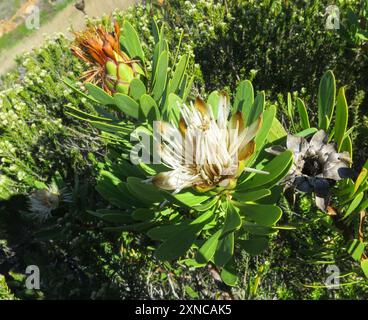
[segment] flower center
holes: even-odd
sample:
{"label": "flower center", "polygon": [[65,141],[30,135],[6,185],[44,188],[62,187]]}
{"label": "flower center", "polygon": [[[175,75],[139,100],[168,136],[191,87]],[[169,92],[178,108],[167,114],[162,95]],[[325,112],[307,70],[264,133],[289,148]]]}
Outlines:
{"label": "flower center", "polygon": [[316,157],[311,157],[304,159],[304,165],[302,171],[302,173],[308,176],[316,176],[322,173],[323,173],[323,164],[319,161],[318,157],[314,156]]}

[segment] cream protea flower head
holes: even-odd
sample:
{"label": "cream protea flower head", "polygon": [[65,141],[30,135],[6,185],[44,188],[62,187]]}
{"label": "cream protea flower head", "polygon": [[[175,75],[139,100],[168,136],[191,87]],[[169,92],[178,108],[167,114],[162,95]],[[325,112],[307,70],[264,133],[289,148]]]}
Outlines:
{"label": "cream protea flower head", "polygon": [[71,195],[66,193],[65,190],[60,190],[57,185],[54,183],[44,189],[39,189],[32,192],[29,196],[29,208],[31,212],[32,217],[41,221],[44,221],[51,217],[51,212],[59,207],[60,201],[71,202]]}
{"label": "cream protea flower head", "polygon": [[237,112],[229,118],[230,109],[229,100],[227,94],[221,94],[216,118],[211,107],[207,105],[199,98],[188,106],[184,104],[181,108],[181,116],[178,128],[168,123],[161,122],[159,128],[162,140],[159,151],[162,161],[173,170],[160,173],[153,177],[152,182],[160,188],[177,192],[188,187],[194,187],[199,191],[206,191],[216,187],[233,188],[237,178],[245,169],[245,161],[255,152],[255,145],[254,138],[261,125],[261,116],[248,127],[245,127],[241,112]]}
{"label": "cream protea flower head", "polygon": [[[326,211],[329,199],[329,187],[334,181],[338,181],[345,178],[351,177],[352,171],[349,166],[351,162],[350,156],[347,152],[339,153],[336,151],[336,147],[334,143],[328,143],[328,137],[324,130],[318,130],[309,141],[307,139],[289,134],[287,137],[287,148],[293,152],[294,158],[293,164],[288,175],[284,180],[286,187],[293,187],[302,192],[314,192],[316,197],[316,204],[321,210]],[[279,146],[268,148],[267,151],[276,155],[285,149]]]}

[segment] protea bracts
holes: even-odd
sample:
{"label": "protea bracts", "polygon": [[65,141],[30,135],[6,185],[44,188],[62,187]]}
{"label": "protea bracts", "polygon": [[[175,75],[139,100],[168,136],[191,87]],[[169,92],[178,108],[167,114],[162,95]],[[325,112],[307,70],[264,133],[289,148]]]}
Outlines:
{"label": "protea bracts", "polygon": [[81,32],[74,32],[75,37],[75,41],[71,49],[73,54],[85,62],[91,65],[91,68],[84,73],[83,78],[85,82],[91,82],[101,86],[107,93],[112,94],[117,92],[127,94],[129,89],[130,82],[144,73],[137,60],[132,60],[126,53],[121,50],[120,41],[120,27],[116,21],[114,24],[114,32],[108,32],[106,27],[102,26],[91,26]]}
{"label": "protea bracts", "polygon": [[254,138],[261,125],[262,116],[248,127],[245,127],[241,112],[237,112],[229,118],[229,101],[227,95],[223,94],[219,98],[218,117],[215,119],[211,108],[197,97],[195,103],[188,106],[184,104],[181,108],[182,117],[178,128],[166,122],[161,122],[159,130],[163,141],[160,145],[159,153],[164,163],[173,170],[160,173],[151,179],[153,183],[160,188],[177,192],[188,187],[192,187],[202,192],[216,188],[225,189],[235,188],[237,179],[244,170],[253,171],[259,171],[245,167],[245,161],[255,152],[255,145]]}

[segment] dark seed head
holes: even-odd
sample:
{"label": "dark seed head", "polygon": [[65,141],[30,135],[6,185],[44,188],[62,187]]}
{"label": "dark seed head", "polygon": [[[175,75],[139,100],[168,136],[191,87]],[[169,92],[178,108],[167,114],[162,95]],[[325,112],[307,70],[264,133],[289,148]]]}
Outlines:
{"label": "dark seed head", "polygon": [[303,160],[305,161],[304,164],[302,171],[303,174],[313,177],[318,175],[322,173],[323,171],[323,164],[319,161],[318,157],[314,156],[316,157],[309,157]]}

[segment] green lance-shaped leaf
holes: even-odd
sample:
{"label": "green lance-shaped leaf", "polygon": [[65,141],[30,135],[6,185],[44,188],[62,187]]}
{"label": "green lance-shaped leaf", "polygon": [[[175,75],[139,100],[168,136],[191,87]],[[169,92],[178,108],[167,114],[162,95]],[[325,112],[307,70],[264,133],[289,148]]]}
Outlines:
{"label": "green lance-shaped leaf", "polygon": [[168,70],[168,53],[169,52],[166,51],[162,52],[158,60],[158,62],[154,77],[153,84],[152,94],[155,101],[159,101],[163,94],[166,87],[167,78]]}
{"label": "green lance-shaped leaf", "polygon": [[256,152],[255,156],[259,154],[259,153],[262,149],[266,141],[271,129],[276,113],[276,108],[275,106],[271,106],[271,107],[264,111],[262,121],[262,126],[256,136],[255,140],[256,148]]}
{"label": "green lance-shaped leaf", "polygon": [[297,136],[302,137],[306,137],[310,136],[318,131],[318,129],[313,127],[312,128],[308,128],[295,134]]}
{"label": "green lance-shaped leaf", "polygon": [[114,104],[114,100],[113,97],[106,93],[104,90],[97,86],[91,83],[86,83],[85,86],[89,93],[93,98],[99,102],[104,105],[110,105]]}
{"label": "green lance-shaped leaf", "polygon": [[348,152],[351,158],[352,158],[353,147],[352,146],[352,141],[350,137],[351,136],[345,136],[345,137],[342,143],[340,150],[340,152],[344,152],[344,151]]}
{"label": "green lance-shaped leaf", "polygon": [[335,142],[337,143],[337,150],[340,151],[344,138],[347,127],[348,121],[348,107],[345,95],[345,89],[343,86],[339,91],[337,98],[336,109],[336,115],[334,131]]}
{"label": "green lance-shaped leaf", "polygon": [[114,95],[114,101],[115,105],[119,108],[120,111],[129,116],[133,118],[138,119],[139,111],[139,104],[130,97],[127,95],[119,93],[118,93]]}
{"label": "green lance-shaped leaf", "polygon": [[122,195],[119,186],[122,182],[122,181],[109,172],[105,171],[101,171],[99,177],[96,188],[100,195],[110,203],[122,209],[128,209],[129,205],[124,199],[124,195]]}
{"label": "green lance-shaped leaf", "polygon": [[265,235],[269,235],[277,233],[277,229],[276,229],[269,227],[259,225],[259,224],[247,221],[244,221],[243,224],[243,229],[253,235],[257,235],[261,236]]}
{"label": "green lance-shaped leaf", "polygon": [[98,116],[93,115],[89,113],[83,111],[74,107],[66,105],[65,108],[70,111],[66,111],[68,114],[79,119],[86,121],[91,121],[104,122],[108,123],[113,121],[112,119]]}
{"label": "green lance-shaped leaf", "polygon": [[284,128],[280,122],[277,118],[278,117],[274,117],[271,128],[267,137],[267,141],[270,143],[271,143],[280,139],[286,136],[287,134],[286,130]]}
{"label": "green lance-shaped leaf", "polygon": [[354,189],[353,193],[356,193],[362,184],[368,180],[368,161],[366,161],[366,162],[358,176],[354,184]]}
{"label": "green lance-shaped leaf", "polygon": [[76,87],[75,88],[75,83],[70,79],[66,77],[65,77],[63,78],[62,79],[63,83],[73,90],[75,92],[79,94],[80,96],[90,100],[91,101],[97,103],[99,102],[90,95],[88,95],[86,94]]}
{"label": "green lance-shaped leaf", "polygon": [[129,94],[133,99],[138,101],[142,95],[146,94],[146,88],[144,84],[140,79],[136,78],[130,82],[129,90]]}
{"label": "green lance-shaped leaf", "polygon": [[243,249],[248,253],[252,255],[258,255],[260,254],[268,248],[269,240],[269,238],[264,236],[253,236],[253,237],[247,240],[239,240],[238,243],[242,249]]}
{"label": "green lance-shaped leaf", "polygon": [[240,205],[239,204],[240,214],[243,216],[250,219],[260,225],[268,227],[273,226],[281,218],[282,214],[282,210],[278,207],[274,205],[269,205],[249,204],[244,204]]}
{"label": "green lance-shaped leaf", "polygon": [[241,226],[241,219],[239,213],[239,209],[233,205],[229,200],[227,203],[227,210],[224,223],[222,230],[222,237],[228,233],[237,229]]}
{"label": "green lance-shaped leaf", "polygon": [[169,82],[168,91],[168,93],[176,93],[179,89],[188,64],[188,60],[189,60],[187,55],[183,55],[179,61],[175,68],[175,70],[171,79]]}
{"label": "green lance-shaped leaf", "polygon": [[165,240],[156,251],[155,253],[158,259],[163,260],[174,260],[185,254],[190,248],[194,242],[198,235],[206,224],[210,222],[213,218],[213,211],[209,211],[204,213],[184,228],[180,230]]}
{"label": "green lance-shaped leaf", "polygon": [[152,121],[160,119],[160,114],[159,109],[156,102],[155,101],[150,95],[146,94],[145,94],[140,97],[140,107],[139,118],[143,121],[147,119],[149,123],[152,123]]}
{"label": "green lance-shaped leaf", "polygon": [[255,201],[263,198],[266,197],[271,194],[271,191],[268,189],[259,189],[261,190],[247,191],[237,191],[233,193],[233,198],[237,200],[238,201],[244,202]]}
{"label": "green lance-shaped leaf", "polygon": [[200,204],[209,199],[209,196],[202,193],[200,193],[193,191],[185,191],[174,195],[168,192],[161,190],[162,193],[166,199],[174,203],[179,205],[183,205],[189,207],[194,207]]}
{"label": "green lance-shaped leaf", "polygon": [[159,214],[154,211],[146,208],[139,208],[132,213],[132,217],[134,220],[143,221],[148,221],[154,219]]}
{"label": "green lance-shaped leaf", "polygon": [[126,213],[120,211],[114,210],[97,210],[96,212],[88,210],[87,212],[96,217],[102,220],[109,222],[123,224],[129,224],[134,222],[134,220],[131,216]]}
{"label": "green lance-shaped leaf", "polygon": [[147,234],[151,239],[155,240],[159,240],[163,241],[173,237],[174,236],[188,227],[189,223],[188,221],[184,221],[179,224],[171,225],[163,225],[155,227],[151,229],[147,232]]}
{"label": "green lance-shaped leaf", "polygon": [[220,235],[221,237],[222,230],[219,230],[215,233],[201,246],[196,255],[196,261],[201,264],[205,264],[212,259],[215,253],[218,243]]}
{"label": "green lance-shaped leaf", "polygon": [[145,60],[144,53],[137,33],[133,26],[127,21],[125,21],[123,25],[121,40],[122,45],[127,49],[128,53],[131,58],[136,58],[136,57],[140,58],[143,63]]}
{"label": "green lance-shaped leaf", "polygon": [[227,263],[232,257],[234,253],[234,232],[230,232],[219,240],[218,243],[215,254],[214,255],[214,264],[219,268],[221,268],[227,264]]}
{"label": "green lance-shaped leaf", "polygon": [[160,32],[156,21],[153,17],[151,25],[152,33],[154,38],[155,44],[159,42],[160,40]]}
{"label": "green lance-shaped leaf", "polygon": [[222,268],[220,276],[223,282],[229,286],[234,286],[236,285],[238,281],[238,277],[236,271],[237,269],[236,264],[234,258],[233,258]]}
{"label": "green lance-shaped leaf", "polygon": [[359,205],[362,201],[364,197],[364,192],[360,192],[355,196],[353,200],[350,204],[343,218],[344,219],[345,219],[353,213],[359,206]]}
{"label": "green lance-shaped leaf", "polygon": [[255,122],[262,113],[264,109],[265,101],[265,94],[263,90],[262,92],[258,93],[256,97],[249,113],[247,117],[247,123],[246,121],[247,126],[248,126]]}
{"label": "green lance-shaped leaf", "polygon": [[146,176],[140,167],[133,165],[130,161],[124,160],[120,160],[119,162],[113,165],[112,164],[112,168],[111,172],[117,177],[122,180],[124,180],[127,178],[132,176],[144,179]]}
{"label": "green lance-shaped leaf", "polygon": [[236,191],[243,191],[251,189],[261,188],[268,188],[274,185],[284,177],[288,172],[292,164],[293,159],[293,155],[291,151],[287,150],[277,156],[264,166],[263,170],[269,173],[265,175],[261,174],[256,174],[251,178],[242,183],[237,186]]}
{"label": "green lance-shaped leaf", "polygon": [[241,81],[237,87],[235,96],[233,109],[234,112],[238,111],[242,112],[245,123],[247,123],[247,119],[250,113],[251,113],[251,109],[254,102],[254,92],[252,84],[249,80],[243,80],[245,81]]}
{"label": "green lance-shaped leaf", "polygon": [[366,278],[368,278],[368,259],[365,259],[361,261],[361,267]]}
{"label": "green lance-shaped leaf", "polygon": [[318,127],[326,131],[328,130],[332,117],[334,109],[336,92],[336,86],[335,79],[334,75],[332,71],[328,70],[323,76],[321,80],[319,85],[318,98]]}
{"label": "green lance-shaped leaf", "polygon": [[291,123],[294,128],[294,107],[292,103],[291,93],[289,92],[288,91],[287,98],[287,112]]}
{"label": "green lance-shaped leaf", "polygon": [[365,249],[366,245],[366,243],[359,241],[361,240],[355,239],[349,243],[348,252],[352,257],[355,261],[360,261],[362,255]]}
{"label": "green lance-shaped leaf", "polygon": [[218,113],[218,108],[220,96],[219,92],[217,90],[213,92],[212,91],[207,100],[207,104],[211,107],[213,114],[215,118],[216,119],[217,119]]}
{"label": "green lance-shaped leaf", "polygon": [[182,99],[174,93],[170,93],[168,99],[168,103],[166,104],[165,115],[165,119],[169,120],[169,122],[174,123],[172,124],[178,125],[180,118],[180,107],[182,104]]}
{"label": "green lance-shaped leaf", "polygon": [[150,203],[157,203],[162,202],[165,200],[161,193],[160,192],[154,185],[143,182],[141,179],[134,177],[129,177],[127,180],[127,185],[128,189],[130,192],[132,194],[143,202]]}
{"label": "green lance-shaped leaf", "polygon": [[310,128],[310,123],[308,113],[306,107],[304,103],[300,98],[296,98],[296,103],[298,111],[300,117],[300,121],[301,127],[303,130]]}

